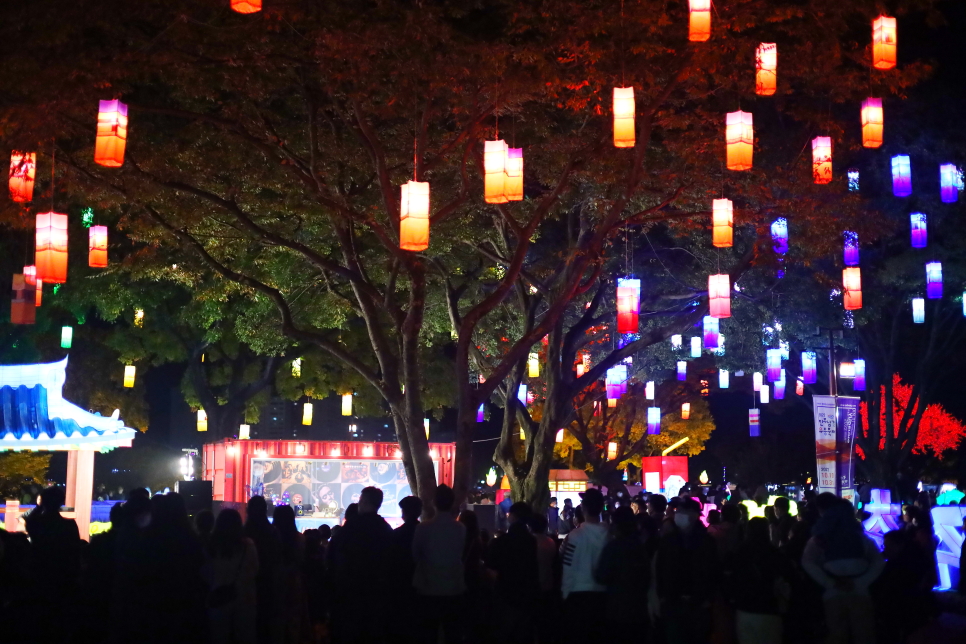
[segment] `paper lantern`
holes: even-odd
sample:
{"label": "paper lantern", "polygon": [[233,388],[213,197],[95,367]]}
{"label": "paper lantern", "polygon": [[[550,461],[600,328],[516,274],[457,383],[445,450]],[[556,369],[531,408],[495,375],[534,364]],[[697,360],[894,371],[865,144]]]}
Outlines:
{"label": "paper lantern", "polygon": [[618,446],[616,442],[609,442],[607,449],[607,460],[613,460],[617,458],[617,454]]}
{"label": "paper lantern", "polygon": [[681,334],[673,334],[670,339],[672,348],[677,349],[681,348],[683,339]]}
{"label": "paper lantern", "polygon": [[760,413],[758,409],[749,409],[749,435],[752,437],[756,437],[760,436]]}
{"label": "paper lantern", "polygon": [[578,361],[576,365],[576,375],[578,378],[582,377],[585,373],[585,369],[584,365],[582,361]]}
{"label": "paper lantern", "polygon": [[697,358],[701,356],[701,338],[698,336],[693,336],[691,339],[691,350],[690,354],[692,358]]}
{"label": "paper lantern", "polygon": [[857,232],[851,231],[844,231],[844,247],[843,251],[844,259],[845,266],[858,266],[860,262],[860,252]]}
{"label": "paper lantern", "polygon": [[564,429],[559,429],[555,434],[555,443],[562,443],[564,439]]}
{"label": "paper lantern", "polygon": [[783,255],[787,253],[788,249],[788,226],[786,218],[780,217],[771,224],[771,233],[773,244],[773,250],[776,255]]}
{"label": "paper lantern", "polygon": [[802,369],[802,379],[805,384],[815,384],[817,379],[817,358],[815,353],[810,351],[806,351],[801,353]]}
{"label": "paper lantern", "polygon": [[312,425],[313,419],[313,404],[308,402],[303,404],[302,425],[307,426]]}
{"label": "paper lantern", "polygon": [[677,361],[677,381],[685,381],[687,377],[687,361]]}
{"label": "paper lantern", "polygon": [[202,432],[206,432],[208,429],[208,422],[207,415],[204,409],[199,409],[196,414],[196,425],[197,431]]}
{"label": "paper lantern", "polygon": [[625,148],[634,147],[636,142],[635,121],[636,108],[633,87],[613,87],[614,146],[618,148]]}
{"label": "paper lantern", "polygon": [[507,145],[503,139],[493,141],[486,141],[484,145],[484,180],[485,202],[497,204],[507,203],[506,190],[506,177]]}
{"label": "paper lantern", "polygon": [[728,370],[723,369],[719,369],[719,388],[726,389],[730,387],[730,374]]}
{"label": "paper lantern", "polygon": [[527,384],[520,384],[518,388],[517,398],[519,402],[525,406],[527,403]]}
{"label": "paper lantern", "polygon": [[774,43],[761,43],[756,50],[756,94],[763,96],[770,96],[775,94],[777,86],[777,45]]}
{"label": "paper lantern", "polygon": [[845,310],[857,310],[862,308],[862,300],[861,269],[858,267],[848,267],[843,270],[843,302]]}
{"label": "paper lantern", "polygon": [[124,388],[130,388],[134,387],[135,383],[136,371],[136,367],[132,365],[127,365],[124,367],[123,384]]}
{"label": "paper lantern", "polygon": [[691,403],[682,403],[681,414],[681,420],[689,420],[691,412]]}
{"label": "paper lantern", "polygon": [[753,372],[753,390],[756,392],[760,391],[763,384],[763,377],[762,373],[758,372]]}
{"label": "paper lantern", "polygon": [[[246,424],[241,424],[239,427],[238,439],[243,440],[250,440],[250,425]],[[333,452],[333,456],[338,456],[338,449],[334,448]]]}
{"label": "paper lantern", "polygon": [[781,371],[781,376],[774,384],[774,398],[777,400],[782,400],[784,399],[786,384],[785,374],[785,370],[783,368]]}
{"label": "paper lantern", "polygon": [[107,250],[108,230],[106,226],[97,225],[99,226],[92,226],[89,230],[89,267],[102,268],[107,267],[108,263]]}
{"label": "paper lantern", "polygon": [[508,148],[506,161],[505,165],[506,169],[505,194],[507,201],[521,201],[523,198],[523,152],[522,148]]}
{"label": "paper lantern", "polygon": [[953,203],[958,200],[959,188],[958,189],[959,171],[956,165],[950,164],[942,164],[940,167],[940,181],[941,201],[944,203]]}
{"label": "paper lantern", "polygon": [[727,114],[726,125],[727,169],[739,171],[749,170],[752,166],[753,149],[754,143],[753,118],[751,113],[740,111]]}
{"label": "paper lantern", "polygon": [[730,283],[730,276],[726,274],[709,275],[708,289],[709,297],[710,315],[715,318],[727,318],[731,316],[730,297],[731,290]]}
{"label": "paper lantern", "polygon": [[70,326],[62,326],[61,333],[61,348],[66,349],[70,349],[72,345],[73,328]]}
{"label": "paper lantern", "polygon": [[853,391],[864,391],[866,388],[866,361],[862,359],[858,359],[854,361],[854,368],[855,372],[853,384]]}
{"label": "paper lantern", "polygon": [[648,400],[655,400],[655,381],[647,381],[645,387],[645,398]]}
{"label": "paper lantern", "polygon": [[710,39],[711,31],[711,0],[689,0],[690,11],[689,34],[689,40],[693,42],[703,42]]}
{"label": "paper lantern", "polygon": [[262,0],[231,0],[231,8],[238,13],[247,14],[254,13],[260,11],[262,7]]}
{"label": "paper lantern", "polygon": [[25,325],[34,324],[36,319],[36,306],[35,302],[36,286],[29,283],[23,274],[14,274],[12,278],[11,324]]}
{"label": "paper lantern", "polygon": [[32,201],[35,180],[36,162],[36,153],[25,153],[14,151],[11,155],[11,160],[8,185],[11,199],[15,202],[23,203]]}
{"label": "paper lantern", "polygon": [[640,280],[620,278],[617,281],[617,321],[618,333],[625,334],[639,332]]}
{"label": "paper lantern", "polygon": [[477,411],[476,423],[480,423],[484,422],[485,418],[485,413],[484,404],[480,404]]}
{"label": "paper lantern", "polygon": [[877,69],[884,70],[893,69],[896,65],[897,35],[896,18],[881,15],[873,21],[873,66]]}
{"label": "paper lantern", "polygon": [[727,199],[714,199],[712,208],[713,240],[713,246],[720,248],[732,247],[733,243],[733,204],[731,200]]}
{"label": "paper lantern", "polygon": [[796,395],[804,395],[804,380],[800,377],[796,379]]}
{"label": "paper lantern", "polygon": [[352,416],[353,397],[352,393],[346,393],[342,395],[341,404],[341,416]]}
{"label": "paper lantern", "polygon": [[530,353],[528,359],[528,377],[535,378],[539,377],[539,357],[537,353]]}
{"label": "paper lantern", "polygon": [[120,167],[123,163],[127,137],[128,119],[128,106],[119,100],[99,101],[95,150],[95,162],[100,165],[108,167]]}
{"label": "paper lantern", "polygon": [[775,382],[780,378],[782,354],[781,349],[766,349],[766,361],[768,380],[771,382]]}
{"label": "paper lantern", "polygon": [[661,412],[660,407],[649,407],[647,414],[647,424],[648,428],[647,431],[648,435],[655,435],[660,434],[661,422]]}
{"label": "paper lantern", "polygon": [[414,251],[421,251],[428,248],[429,236],[430,186],[428,182],[409,181],[401,186],[400,229],[400,249]]}
{"label": "paper lantern", "polygon": [[67,215],[52,212],[36,214],[36,239],[35,262],[37,278],[49,283],[66,283],[68,243]]}
{"label": "paper lantern", "polygon": [[913,213],[910,215],[911,237],[911,246],[914,248],[925,248],[927,245],[927,216],[923,213]]}
{"label": "paper lantern", "polygon": [[928,262],[926,266],[927,298],[932,299],[938,299],[942,298],[943,293],[942,262]]}
{"label": "paper lantern", "polygon": [[848,190],[851,192],[855,192],[859,191],[860,183],[860,172],[856,169],[850,169],[847,171],[848,183]]}
{"label": "paper lantern", "polygon": [[766,404],[770,402],[770,388],[767,384],[763,384],[759,390],[760,402],[762,404]]}
{"label": "paper lantern", "polygon": [[718,348],[718,340],[720,329],[720,323],[718,318],[708,315],[703,317],[703,339],[704,347],[710,349],[714,349]]}
{"label": "paper lantern", "polygon": [[30,265],[32,266],[23,266],[23,273],[26,283],[32,286],[36,286],[36,266]]}
{"label": "paper lantern", "polygon": [[831,182],[832,178],[832,143],[830,137],[819,136],[812,140],[813,170],[813,179],[816,184],[827,184]]}
{"label": "paper lantern", "polygon": [[894,196],[899,197],[906,197],[912,195],[911,164],[909,155],[895,155],[891,160],[893,187]]}
{"label": "paper lantern", "polygon": [[925,313],[925,302],[923,298],[913,298],[912,303],[913,320],[915,324],[920,324],[924,323]]}
{"label": "paper lantern", "polygon": [[882,102],[880,98],[867,98],[862,104],[861,116],[862,128],[862,136],[863,146],[869,148],[877,148],[881,146],[883,142],[883,138],[884,120]]}
{"label": "paper lantern", "polygon": [[[423,424],[425,437],[428,442],[430,433],[430,418],[423,418]],[[521,429],[521,439],[525,438],[522,427]]]}

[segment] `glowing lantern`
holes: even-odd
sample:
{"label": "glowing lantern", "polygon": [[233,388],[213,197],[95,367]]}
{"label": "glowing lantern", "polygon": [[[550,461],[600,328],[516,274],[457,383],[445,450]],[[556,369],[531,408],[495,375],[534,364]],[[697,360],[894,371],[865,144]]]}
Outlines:
{"label": "glowing lantern", "polygon": [[862,300],[861,269],[858,267],[848,267],[843,270],[843,302],[845,310],[857,310],[862,308]]}
{"label": "glowing lantern", "polygon": [[698,336],[693,336],[691,339],[691,358],[697,358],[701,356],[701,338]]}
{"label": "glowing lantern", "polygon": [[785,375],[785,371],[783,368],[781,371],[781,376],[779,380],[775,381],[774,386],[774,396],[776,400],[783,400],[784,398],[786,383]]}
{"label": "glowing lantern", "polygon": [[517,398],[521,404],[525,406],[527,403],[527,384],[520,384],[518,388]]}
{"label": "glowing lantern", "polygon": [[753,372],[753,389],[756,393],[762,388],[763,382],[763,377],[762,373],[758,372]]}
{"label": "glowing lantern", "polygon": [[681,416],[682,420],[689,420],[691,412],[691,403],[682,403]]}
{"label": "glowing lantern", "polygon": [[645,387],[645,396],[647,400],[655,400],[655,385],[654,381],[647,381]]}
{"label": "glowing lantern", "polygon": [[869,148],[877,148],[881,146],[883,141],[884,118],[881,98],[869,98],[862,102],[861,116],[862,128],[862,136],[863,146]]}
{"label": "glowing lantern", "polygon": [[477,411],[477,423],[482,423],[485,419],[485,413],[484,404],[480,404],[480,405]]}
{"label": "glowing lantern", "polygon": [[108,230],[106,226],[97,225],[89,228],[89,267],[103,268],[108,266],[107,248]]}
{"label": "glowing lantern", "polygon": [[844,236],[844,264],[847,266],[859,266],[859,252],[860,252],[857,232],[849,231],[845,231]]}
{"label": "glowing lantern", "polygon": [[715,199],[713,202],[712,212],[713,236],[713,246],[721,248],[732,247],[733,241],[733,204],[731,200],[727,199]]}
{"label": "glowing lantern", "polygon": [[521,201],[523,198],[523,152],[522,148],[507,148],[505,194],[507,201]]}
{"label": "glowing lantern", "polygon": [[202,432],[206,432],[208,429],[208,422],[207,415],[204,409],[199,409],[196,414],[196,425],[197,431]]}
{"label": "glowing lantern", "polygon": [[855,370],[853,385],[853,391],[864,391],[866,388],[866,362],[862,359],[858,359],[854,361],[854,372]]}
{"label": "glowing lantern", "polygon": [[61,348],[68,349],[72,348],[72,344],[73,328],[70,326],[63,326],[61,332]]}
{"label": "glowing lantern", "polygon": [[906,197],[912,195],[911,170],[911,163],[909,155],[895,155],[891,160],[893,187],[893,192],[896,197]]}
{"label": "glowing lantern", "polygon": [[660,434],[661,422],[661,411],[659,407],[649,407],[647,414],[647,423],[648,427],[647,432],[650,435],[655,435]]}
{"label": "glowing lantern", "polygon": [[942,266],[941,262],[928,262],[926,266],[927,298],[932,299],[937,299],[941,298],[943,293]]}
{"label": "glowing lantern", "polygon": [[341,404],[341,416],[352,416],[353,397],[352,393],[346,393],[342,395]]}
{"label": "glowing lantern", "polygon": [[401,186],[400,229],[400,249],[414,251],[421,251],[428,248],[429,236],[430,186],[428,182],[409,181]]}
{"label": "glowing lantern", "polygon": [[730,387],[730,374],[728,370],[723,369],[719,369],[719,388],[726,389]]}
{"label": "glowing lantern", "polygon": [[860,175],[859,170],[853,168],[847,171],[848,181],[848,190],[851,192],[858,192],[860,185]]}
{"label": "glowing lantern", "polygon": [[127,365],[124,367],[123,384],[124,388],[133,388],[135,384],[136,372],[136,367],[132,365]]}
{"label": "glowing lantern", "polygon": [[760,396],[760,404],[766,404],[770,402],[770,388],[767,384],[763,384],[759,392]]}
{"label": "glowing lantern", "polygon": [[804,382],[801,377],[796,379],[796,395],[804,395]]}
{"label": "glowing lantern", "polygon": [[727,318],[731,316],[730,297],[730,276],[727,274],[718,274],[716,275],[710,275],[708,284],[710,311],[710,315],[715,318]]}
{"label": "glowing lantern", "polygon": [[911,237],[911,246],[914,248],[925,248],[927,245],[927,216],[923,213],[913,213],[910,215]]}
{"label": "glowing lantern", "polygon": [[24,266],[23,273],[25,283],[35,288],[35,307],[40,307],[42,300],[42,280],[38,280],[36,276],[36,266],[30,265],[32,266]]}
{"label": "glowing lantern", "polygon": [[675,334],[671,336],[671,342],[672,348],[676,349],[681,348],[683,339],[681,334]]}
{"label": "glowing lantern", "polygon": [[616,442],[609,442],[607,449],[607,459],[612,460],[616,459],[618,446]]}
{"label": "glowing lantern", "polygon": [[27,280],[23,274],[14,274],[12,280],[11,323],[23,325],[34,324],[36,317],[35,292],[35,285],[29,284]]}
{"label": "glowing lantern", "polygon": [[[423,422],[424,432],[427,441],[429,439],[430,431],[430,418],[424,418]],[[524,438],[523,434],[523,430],[521,428],[521,438]]]}
{"label": "glowing lantern", "polygon": [[52,212],[36,214],[36,246],[35,255],[36,277],[41,280],[51,283],[66,283],[67,269],[68,238],[67,227],[67,215]]}
{"label": "glowing lantern", "polygon": [[756,50],[756,94],[763,96],[770,96],[775,94],[777,86],[777,45],[774,43],[761,43]]}
{"label": "glowing lantern", "polygon": [[484,145],[484,177],[485,203],[507,203],[506,190],[506,175],[507,145],[503,139],[493,141],[486,141]]}
{"label": "glowing lantern", "polygon": [[487,486],[492,487],[496,485],[497,479],[497,474],[495,468],[491,467],[487,473],[485,478],[485,482]]}
{"label": "glowing lantern", "polygon": [[585,367],[582,361],[578,361],[576,365],[576,375],[578,378],[583,376],[585,373]]}
{"label": "glowing lantern", "polygon": [[689,40],[693,42],[703,42],[710,39],[711,31],[711,0],[689,0],[690,15],[689,30]]}
{"label": "glowing lantern", "polygon": [[614,146],[618,148],[625,148],[634,147],[636,142],[635,123],[635,100],[633,87],[614,87],[613,93],[614,137]]}
{"label": "glowing lantern", "polygon": [[8,185],[11,199],[15,202],[22,203],[30,202],[32,199],[35,181],[36,159],[36,153],[23,153],[14,151],[11,155],[11,160]]}
{"label": "glowing lantern", "polygon": [[[239,427],[239,431],[238,438],[241,440],[250,440],[250,425],[246,424],[241,424]],[[333,452],[333,456],[338,456],[338,448],[334,448]]]}
{"label": "glowing lantern", "polygon": [[640,279],[632,279],[618,278],[617,283],[617,319],[618,333],[624,334],[631,333],[637,333],[639,329]]}
{"label": "glowing lantern", "polygon": [[120,167],[123,163],[127,137],[128,117],[128,110],[127,105],[118,100],[99,101],[99,108],[95,149],[95,162],[100,165],[108,167]]}
{"label": "glowing lantern", "polygon": [[940,167],[940,177],[941,199],[942,203],[953,203],[957,201],[959,192],[958,185],[959,172],[957,167],[952,164],[942,164]]}
{"label": "glowing lantern", "polygon": [[556,432],[555,437],[555,443],[562,443],[564,439],[564,429],[560,429]]}
{"label": "glowing lantern", "polygon": [[786,218],[780,217],[771,224],[771,233],[773,244],[773,250],[776,255],[783,255],[787,253],[788,249],[788,226]]}
{"label": "glowing lantern", "polygon": [[774,382],[780,379],[782,353],[780,349],[766,349],[766,360],[768,380]]}
{"label": "glowing lantern", "polygon": [[302,359],[299,357],[292,361],[291,368],[292,377],[299,378],[301,377]]}
{"label": "glowing lantern", "polygon": [[815,384],[817,380],[817,358],[815,353],[810,351],[806,351],[801,353],[802,369],[802,379],[805,384]]}
{"label": "glowing lantern", "polygon": [[535,378],[539,377],[539,357],[537,353],[530,353],[528,360],[528,377]]}
{"label": "glowing lantern", "polygon": [[819,136],[812,140],[813,168],[813,176],[815,184],[827,184],[831,182],[832,178],[832,145],[831,138]]}
{"label": "glowing lantern", "polygon": [[302,425],[307,426],[312,425],[313,417],[313,404],[308,402],[303,404]]}
{"label": "glowing lantern", "polygon": [[238,13],[247,14],[254,13],[260,11],[262,7],[262,0],[231,0],[231,8]]}
{"label": "glowing lantern", "polygon": [[703,317],[703,335],[704,347],[710,349],[715,349],[719,347],[718,339],[720,327],[720,323],[718,319],[709,315]]}
{"label": "glowing lantern", "polygon": [[897,31],[895,18],[882,15],[873,21],[873,66],[877,69],[886,70],[896,67]]}
{"label": "glowing lantern", "polygon": [[756,437],[760,436],[760,411],[757,409],[749,409],[749,435],[752,437]]}
{"label": "glowing lantern", "polygon": [[750,169],[752,164],[754,140],[753,117],[751,113],[740,111],[728,113],[726,123],[727,165],[728,170],[742,171]]}
{"label": "glowing lantern", "polygon": [[923,298],[913,298],[912,303],[913,320],[915,324],[920,324],[924,323],[925,313],[925,303]]}
{"label": "glowing lantern", "polygon": [[685,381],[687,377],[687,361],[677,361],[677,381]]}

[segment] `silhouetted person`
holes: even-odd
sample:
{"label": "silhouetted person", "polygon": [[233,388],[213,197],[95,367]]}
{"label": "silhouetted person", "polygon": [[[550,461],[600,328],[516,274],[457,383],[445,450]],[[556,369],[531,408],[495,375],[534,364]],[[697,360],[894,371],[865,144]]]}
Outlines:
{"label": "silhouetted person", "polygon": [[634,633],[636,638],[646,639],[648,621],[639,618],[645,612],[650,574],[650,566],[634,513],[629,507],[617,508],[612,517],[614,536],[604,547],[597,566],[596,579],[606,587],[607,599],[604,619],[615,642],[628,633]]}
{"label": "silhouetted person", "polygon": [[464,578],[466,586],[465,600],[463,610],[466,640],[471,644],[475,644],[489,641],[490,617],[490,599],[487,585],[484,578],[484,567],[483,563],[484,545],[477,515],[471,511],[462,511],[459,516],[459,521],[467,528],[463,551]]}
{"label": "silhouetted person", "polygon": [[530,506],[522,501],[511,505],[507,516],[509,527],[505,534],[493,540],[488,549],[485,561],[486,567],[496,572],[496,613],[499,617],[500,641],[512,644],[532,642],[533,618],[539,595],[537,544],[527,525],[527,521],[531,513]]}
{"label": "silhouetted person", "polygon": [[209,625],[212,644],[254,644],[256,640],[257,590],[258,559],[255,544],[245,536],[240,514],[236,511],[227,507],[219,513],[207,548],[208,558],[205,570],[209,586],[207,602]]}
{"label": "silhouetted person", "polygon": [[[563,596],[565,613],[571,615],[599,615],[603,613],[606,601],[606,587],[597,580],[598,563],[609,536],[607,526],[601,522],[601,514],[604,508],[604,498],[600,490],[591,488],[580,494],[581,500],[579,509],[583,517],[583,522],[565,538],[560,548],[562,567],[561,591]],[[585,642],[593,638],[595,624],[590,620],[574,620],[565,633],[565,640],[572,642]]]}
{"label": "silhouetted person", "polygon": [[418,609],[416,591],[413,585],[413,576],[415,572],[415,564],[413,558],[413,539],[419,524],[419,520],[423,507],[422,501],[417,496],[407,496],[397,502],[402,514],[403,524],[393,531],[392,540],[392,583],[397,599],[395,610],[395,628],[403,641],[418,642],[419,626],[413,618]]}
{"label": "silhouetted person", "polygon": [[294,508],[289,505],[280,505],[275,508],[273,516],[273,524],[279,535],[281,546],[279,563],[275,573],[273,640],[273,644],[297,644],[308,631],[308,622],[302,578],[302,570],[304,562],[305,542],[303,535],[298,531]]}
{"label": "silhouetted person", "polygon": [[343,517],[343,524],[347,523],[351,519],[358,515],[358,503],[350,503],[346,508]]}
{"label": "silhouetted person", "polygon": [[731,584],[728,595],[733,601],[736,611],[736,625],[739,644],[782,643],[783,616],[791,597],[791,569],[783,555],[771,541],[770,526],[766,519],[757,517],[751,519],[745,529],[745,538],[729,563]]}
{"label": "silhouetted person", "polygon": [[257,596],[257,612],[256,627],[258,644],[269,644],[271,640],[271,632],[274,603],[274,582],[275,572],[281,557],[281,541],[276,530],[268,520],[267,513],[267,504],[263,496],[252,496],[247,505],[247,519],[245,525],[245,535],[255,543],[259,564],[256,582]]}
{"label": "silhouetted person", "polygon": [[434,497],[435,517],[419,524],[416,528],[412,544],[412,551],[415,568],[413,583],[419,597],[418,609],[422,626],[423,641],[436,641],[438,630],[442,627],[446,643],[457,643],[460,639],[460,605],[465,589],[463,558],[466,530],[465,526],[456,520],[454,492],[448,485],[442,484],[437,487]]}
{"label": "silhouetted person", "polygon": [[203,546],[207,547],[211,535],[215,525],[215,517],[211,510],[204,509],[197,514],[194,519],[195,530]]}
{"label": "silhouetted person", "polygon": [[75,606],[80,570],[80,539],[77,525],[73,519],[64,518],[59,512],[66,496],[63,487],[49,487],[42,492],[38,506],[25,517],[26,530],[31,540],[32,562],[31,577],[34,583],[35,597],[44,597],[48,607],[56,607],[57,613],[53,615],[47,613],[35,622],[37,642],[53,641],[63,637]]}

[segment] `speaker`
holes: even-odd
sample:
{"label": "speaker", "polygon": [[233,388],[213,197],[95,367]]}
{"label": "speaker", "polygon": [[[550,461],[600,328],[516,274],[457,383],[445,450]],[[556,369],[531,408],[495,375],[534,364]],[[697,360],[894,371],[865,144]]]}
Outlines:
{"label": "speaker", "polygon": [[175,489],[184,499],[188,514],[193,517],[203,510],[212,510],[212,500],[213,494],[211,481],[199,480],[192,481],[180,481],[176,482]]}

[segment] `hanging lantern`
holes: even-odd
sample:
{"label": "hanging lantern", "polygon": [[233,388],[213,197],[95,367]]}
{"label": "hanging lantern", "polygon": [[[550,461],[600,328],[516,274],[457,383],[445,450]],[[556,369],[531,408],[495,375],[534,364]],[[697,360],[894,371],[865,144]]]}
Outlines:
{"label": "hanging lantern", "polygon": [[756,94],[763,96],[770,96],[775,94],[777,86],[777,45],[774,43],[761,43],[756,50]]}
{"label": "hanging lantern", "polygon": [[719,369],[719,388],[724,389],[728,389],[730,386],[730,374],[728,370],[723,369]]}
{"label": "hanging lantern", "polygon": [[691,403],[682,403],[681,414],[681,420],[689,420],[691,412]]}
{"label": "hanging lantern", "polygon": [[428,182],[409,181],[401,186],[400,231],[400,249],[414,251],[421,251],[428,248],[429,236],[430,186]]}
{"label": "hanging lantern", "polygon": [[127,137],[128,119],[128,106],[119,100],[99,101],[99,108],[95,148],[95,162],[100,165],[108,167],[120,167],[123,163]]}
{"label": "hanging lantern", "polygon": [[302,425],[307,426],[312,425],[313,417],[313,404],[308,402],[303,404]]}
{"label": "hanging lantern", "polygon": [[585,373],[585,368],[582,360],[578,360],[576,366],[576,375],[578,378],[582,377]]}
{"label": "hanging lantern", "polygon": [[636,108],[633,87],[613,87],[614,146],[618,148],[625,148],[634,147],[636,142],[635,119]]}
{"label": "hanging lantern", "polygon": [[925,248],[927,245],[927,216],[923,213],[913,213],[910,215],[911,235],[911,246],[914,248]]}
{"label": "hanging lantern", "polygon": [[819,136],[812,140],[813,168],[813,176],[815,184],[827,184],[831,182],[832,178],[832,146],[831,137],[827,137]]}
{"label": "hanging lantern", "polygon": [[505,194],[507,201],[521,201],[523,198],[523,152],[522,148],[508,148],[506,161],[505,165],[506,169]]}
{"label": "hanging lantern", "polygon": [[780,378],[782,354],[781,349],[766,349],[766,360],[768,380],[771,382],[775,382]]}
{"label": "hanging lantern", "polygon": [[954,164],[942,164],[940,167],[940,177],[941,199],[942,203],[953,203],[957,201],[959,192],[958,184],[959,180],[959,170]]}
{"label": "hanging lantern", "polygon": [[843,270],[843,302],[845,310],[851,311],[861,309],[862,303],[861,269],[858,267],[848,267]]}
{"label": "hanging lantern", "polygon": [[61,348],[66,349],[70,349],[72,345],[73,328],[70,326],[62,326],[61,335]]}
{"label": "hanging lantern", "polygon": [[352,416],[353,399],[353,393],[346,393],[342,395],[341,404],[341,416]]}
{"label": "hanging lantern", "polygon": [[718,319],[712,316],[708,315],[703,317],[703,343],[705,348],[712,349],[718,349],[718,339],[720,327],[720,323]]}
{"label": "hanging lantern", "polygon": [[656,435],[660,434],[661,422],[661,412],[660,407],[649,407],[647,414],[647,424],[648,428],[647,431],[648,435]]}
{"label": "hanging lantern", "polygon": [[639,332],[640,285],[640,279],[620,278],[617,281],[617,321],[618,333],[625,334]]}
{"label": "hanging lantern", "polygon": [[749,435],[752,437],[760,437],[760,413],[758,409],[749,409]]}
{"label": "hanging lantern", "polygon": [[913,298],[912,303],[913,320],[915,324],[920,324],[924,323],[925,315],[925,302],[923,298]]}
{"label": "hanging lantern", "polygon": [[742,171],[750,169],[752,165],[753,149],[754,144],[753,115],[739,110],[728,114],[726,121],[727,167],[729,170]]}
{"label": "hanging lantern", "polygon": [[785,375],[785,371],[783,368],[781,371],[781,377],[774,384],[774,396],[776,400],[783,400],[784,398],[786,384]]}
{"label": "hanging lantern", "polygon": [[877,69],[884,70],[893,69],[896,65],[897,35],[896,18],[881,15],[873,21],[873,66]]}
{"label": "hanging lantern", "polygon": [[763,384],[763,376],[761,372],[753,372],[753,390],[756,392],[760,391]]}
{"label": "hanging lantern", "polygon": [[612,441],[608,443],[607,452],[607,460],[615,460],[617,457],[617,452],[618,446],[616,442]]}
{"label": "hanging lantern", "polygon": [[711,0],[689,0],[690,13],[689,34],[689,40],[693,42],[703,42],[710,39],[711,31]]}
{"label": "hanging lantern", "polygon": [[806,351],[801,353],[802,369],[802,379],[805,384],[815,384],[817,380],[817,358],[815,353],[810,351]]}
{"label": "hanging lantern", "polygon": [[766,404],[770,402],[770,388],[767,384],[763,384],[759,392],[761,404]]}
{"label": "hanging lantern", "polygon": [[677,381],[685,381],[687,377],[687,361],[677,361]]}
{"label": "hanging lantern", "polygon": [[238,13],[247,14],[254,13],[260,11],[262,7],[262,0],[231,0],[231,8]]}
{"label": "hanging lantern", "polygon": [[715,199],[713,202],[712,212],[713,236],[713,246],[720,248],[732,247],[733,243],[733,204],[731,200],[727,199]]}
{"label": "hanging lantern", "polygon": [[693,336],[691,339],[691,352],[690,354],[692,358],[697,358],[701,356],[702,345],[701,344],[701,338],[698,336]]}
{"label": "hanging lantern", "polygon": [[851,192],[858,192],[860,184],[860,175],[859,170],[853,168],[847,171],[848,183],[848,190]]}
{"label": "hanging lantern", "polygon": [[14,151],[11,155],[11,160],[8,185],[11,199],[15,202],[24,203],[32,201],[35,180],[36,162],[36,153],[25,153]]}
{"label": "hanging lantern", "polygon": [[804,395],[804,380],[800,377],[796,379],[796,395]]}
{"label": "hanging lantern", "polygon": [[881,146],[883,142],[883,138],[884,120],[882,102],[880,98],[867,98],[862,104],[861,116],[862,128],[862,136],[863,146],[869,148],[877,148]]}
{"label": "hanging lantern", "polygon": [[36,306],[35,302],[36,286],[29,283],[23,274],[14,274],[12,280],[11,320],[11,324],[25,325],[34,324],[36,319]]}
{"label": "hanging lantern", "polygon": [[654,381],[647,381],[645,387],[645,398],[648,400],[655,400],[655,385]]}
{"label": "hanging lantern", "polygon": [[562,443],[564,439],[564,429],[560,429],[556,432],[555,437],[555,443]]}
{"label": "hanging lantern", "polygon": [[196,414],[196,425],[197,431],[202,432],[207,432],[208,428],[208,422],[207,415],[204,409],[199,409]]}
{"label": "hanging lantern", "polygon": [[36,239],[35,262],[37,278],[49,283],[66,283],[67,267],[68,240],[67,225],[67,215],[52,212],[36,214]]}
{"label": "hanging lantern", "polygon": [[731,288],[730,285],[730,276],[726,274],[709,275],[708,289],[709,295],[710,315],[715,318],[727,318],[731,316],[730,297]]}
{"label": "hanging lantern", "polygon": [[855,374],[853,384],[853,391],[865,391],[866,387],[866,361],[863,359],[856,359],[854,363]]}
{"label": "hanging lantern", "polygon": [[294,378],[300,378],[301,376],[302,358],[300,357],[293,360],[291,364],[291,373]]}
{"label": "hanging lantern", "polygon": [[30,265],[32,266],[23,266],[23,274],[27,284],[34,286],[36,285],[36,266]]}
{"label": "hanging lantern", "polygon": [[895,155],[891,160],[893,187],[894,196],[899,197],[906,197],[912,195],[911,164],[909,155]]}
{"label": "hanging lantern", "polygon": [[859,256],[860,252],[857,232],[851,231],[844,231],[844,264],[847,266],[858,266],[860,262]]}
{"label": "hanging lantern", "polygon": [[942,298],[943,290],[942,267],[941,262],[928,262],[926,266],[927,299],[938,299]]}
{"label": "hanging lantern", "polygon": [[135,384],[136,371],[136,367],[133,365],[127,365],[124,367],[123,384],[124,388],[133,388]]}
{"label": "hanging lantern", "polygon": [[535,378],[539,377],[539,357],[537,353],[530,353],[528,359],[528,377]]}
{"label": "hanging lantern", "polygon": [[[239,427],[239,431],[238,436],[239,440],[250,440],[250,425],[246,424],[241,424]],[[334,448],[333,452],[333,456],[338,456],[338,448]]]}
{"label": "hanging lantern", "polygon": [[525,406],[527,403],[527,384],[520,384],[518,388],[517,398],[520,403]]}
{"label": "hanging lantern", "polygon": [[506,190],[506,177],[507,145],[503,139],[493,141],[486,141],[484,145],[484,176],[485,202],[497,204],[507,203]]}
{"label": "hanging lantern", "polygon": [[485,418],[485,413],[484,404],[480,404],[477,411],[476,422],[480,423],[484,422]]}
{"label": "hanging lantern", "polygon": [[108,266],[107,249],[108,231],[107,227],[98,225],[89,228],[89,267],[103,268]]}
{"label": "hanging lantern", "polygon": [[771,233],[773,244],[773,250],[776,255],[785,255],[788,250],[788,226],[786,218],[780,217],[771,224]]}

